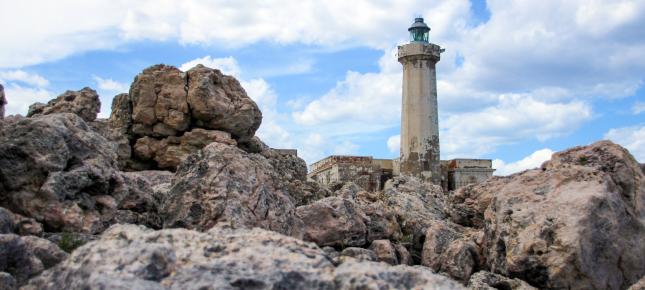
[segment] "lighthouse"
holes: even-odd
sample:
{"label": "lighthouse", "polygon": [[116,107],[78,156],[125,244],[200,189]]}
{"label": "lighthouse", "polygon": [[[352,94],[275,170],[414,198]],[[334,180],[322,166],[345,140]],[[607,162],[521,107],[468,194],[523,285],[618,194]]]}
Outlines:
{"label": "lighthouse", "polygon": [[410,34],[410,42],[398,47],[398,60],[403,66],[402,101],[401,132],[399,171],[401,175],[414,176],[428,182],[441,184],[440,156],[436,75],[436,65],[440,59],[440,55],[443,50],[440,46],[429,42],[429,28],[422,18],[417,18],[408,30]]}

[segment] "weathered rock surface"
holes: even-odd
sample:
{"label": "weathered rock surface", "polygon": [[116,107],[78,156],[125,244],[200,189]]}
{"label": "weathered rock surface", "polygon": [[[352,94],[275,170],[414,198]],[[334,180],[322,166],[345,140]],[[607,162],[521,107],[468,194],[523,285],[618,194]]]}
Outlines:
{"label": "weathered rock surface", "polygon": [[0,86],[0,119],[3,119],[5,115],[5,106],[7,103],[7,99],[6,101],[4,90],[4,88],[1,83]]}
{"label": "weathered rock surface", "polygon": [[391,265],[395,265],[399,263],[396,252],[396,250],[392,244],[389,240],[374,240],[369,247],[375,254],[378,260],[387,263]]}
{"label": "weathered rock surface", "polygon": [[182,227],[200,230],[207,230],[219,222],[225,222],[235,227],[258,227],[297,237],[301,235],[302,223],[296,215],[294,203],[287,190],[291,180],[286,179],[284,174],[273,166],[270,160],[259,154],[250,154],[234,146],[221,143],[211,143],[195,154],[189,156],[177,170],[172,187],[163,206],[164,227]]}
{"label": "weathered rock surface", "polygon": [[466,229],[460,228],[459,226],[437,221],[428,228],[426,233],[421,260],[422,265],[429,267],[436,272],[443,272],[447,274],[451,277],[460,281],[466,282],[475,271],[480,267],[481,251],[479,246],[470,236]]}
{"label": "weathered rock surface", "polygon": [[628,288],[628,290],[645,290],[645,276],[643,276],[639,281]]}
{"label": "weathered rock surface", "polygon": [[134,155],[141,160],[155,160],[159,168],[175,170],[178,165],[189,155],[201,149],[208,144],[215,142],[231,145],[237,145],[237,142],[231,138],[230,133],[221,131],[199,129],[195,129],[187,132],[181,137],[173,136],[162,139],[157,139],[150,137],[144,137],[137,140],[134,146]]}
{"label": "weathered rock surface", "polygon": [[324,251],[312,244],[261,229],[233,229],[217,226],[204,233],[183,229],[173,229],[154,231],[132,225],[118,225],[107,230],[98,241],[89,243],[73,252],[70,258],[33,279],[22,289],[240,289],[463,289],[460,285],[445,277],[431,273],[428,269],[403,266],[390,267],[383,263],[347,261],[336,268],[328,259]]}
{"label": "weathered rock surface", "polygon": [[[20,236],[13,234],[0,234],[0,273],[5,272],[10,276],[0,277],[0,283],[3,280],[10,284],[12,279],[17,286],[22,285],[30,278],[49,268],[67,258],[69,256],[54,244],[44,239],[32,236]],[[13,289],[8,286],[7,289]]]}
{"label": "weathered rock surface", "polygon": [[99,113],[101,104],[99,97],[95,90],[88,87],[86,87],[78,91],[67,91],[46,104],[37,103],[29,107],[28,117],[58,113],[72,113],[77,115],[87,122],[94,121]]}
{"label": "weathered rock surface", "polygon": [[345,257],[350,257],[357,260],[362,261],[378,261],[378,256],[376,256],[375,252],[369,249],[362,248],[356,247],[347,247],[340,252],[339,257],[340,261],[342,262],[346,261]]}
{"label": "weathered rock surface", "polygon": [[468,287],[473,290],[493,290],[497,289],[520,290],[537,290],[537,288],[533,287],[527,283],[521,280],[508,278],[500,275],[484,271],[480,271],[472,275],[468,283]]}
{"label": "weathered rock surface", "polygon": [[251,138],[259,127],[262,119],[262,115],[256,103],[248,97],[245,91],[234,77],[223,75],[219,70],[208,68],[202,65],[199,65],[187,71],[187,100],[190,106],[192,117],[195,121],[195,126],[208,129],[221,130],[229,132],[237,139],[241,141],[247,140]]}
{"label": "weathered rock surface", "polygon": [[33,235],[38,236],[42,234],[43,230],[42,225],[33,219],[25,217],[21,215],[12,212],[4,208],[0,207],[0,234],[5,234],[14,233],[20,235]]}
{"label": "weathered rock surface", "polygon": [[[601,141],[588,146],[574,148],[554,154],[540,169],[530,170],[505,178],[494,179],[481,186],[485,191],[494,187],[494,194],[484,214],[485,245],[488,265],[493,272],[524,280],[539,288],[562,289],[625,289],[645,275],[645,188],[645,178],[636,161],[625,149],[608,141]],[[482,196],[486,192],[474,194]]]}
{"label": "weathered rock surface", "polygon": [[308,241],[312,241],[321,246],[333,246],[337,247],[356,246],[364,246],[367,242],[367,229],[365,222],[368,218],[354,202],[353,200],[334,196],[325,198],[308,205],[297,207],[297,215],[302,219],[304,226],[304,234],[303,238]]}
{"label": "weathered rock surface", "polygon": [[133,194],[133,189],[116,167],[114,151],[105,138],[96,133],[76,114],[62,113],[25,118],[6,124],[0,132],[0,191],[3,197],[0,201],[0,205],[13,212],[34,219],[43,224],[46,231],[63,231],[93,233],[100,232],[112,223],[128,216],[130,220],[146,220],[147,211],[153,209],[152,198]]}

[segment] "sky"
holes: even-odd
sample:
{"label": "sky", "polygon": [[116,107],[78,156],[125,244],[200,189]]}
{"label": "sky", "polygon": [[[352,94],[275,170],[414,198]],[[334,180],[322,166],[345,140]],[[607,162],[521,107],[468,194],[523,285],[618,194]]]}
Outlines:
{"label": "sky", "polygon": [[127,92],[134,77],[146,67],[160,63],[175,65],[184,71],[200,63],[237,77],[251,98],[257,102],[263,113],[263,121],[257,135],[273,148],[294,148],[310,164],[331,154],[374,156],[378,158],[398,157],[401,96],[401,66],[396,59],[396,47],[408,42],[408,28],[415,17],[422,16],[431,28],[429,40],[445,49],[437,68],[441,159],[460,158],[492,158],[497,175],[504,175],[539,166],[555,152],[607,138],[625,147],[641,162],[645,160],[645,0],[572,0],[550,1],[473,0],[419,1],[415,0],[379,1],[252,0],[246,1],[211,0],[143,0],[139,1],[111,0],[70,1],[0,0],[0,26],[5,28],[0,39],[0,81],[5,87],[8,114],[25,114],[33,102],[45,102],[69,89],[76,90],[88,86],[98,90],[102,104],[100,117],[109,117],[112,98],[118,93]]}

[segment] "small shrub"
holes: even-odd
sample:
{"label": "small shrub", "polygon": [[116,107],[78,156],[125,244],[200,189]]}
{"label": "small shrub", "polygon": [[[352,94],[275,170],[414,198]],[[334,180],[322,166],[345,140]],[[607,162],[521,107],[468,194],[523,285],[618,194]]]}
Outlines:
{"label": "small shrub", "polygon": [[58,244],[59,247],[66,252],[70,253],[77,248],[83,245],[85,243],[81,240],[76,238],[73,234],[69,233],[63,233],[60,240]]}

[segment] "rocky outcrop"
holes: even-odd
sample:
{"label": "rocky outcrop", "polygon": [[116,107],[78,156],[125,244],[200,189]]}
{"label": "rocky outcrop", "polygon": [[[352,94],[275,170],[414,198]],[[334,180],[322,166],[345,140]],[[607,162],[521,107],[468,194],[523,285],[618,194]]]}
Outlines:
{"label": "rocky outcrop", "polygon": [[4,90],[4,88],[1,83],[0,86],[0,119],[3,119],[5,115],[5,106],[7,103],[7,99],[6,101]]}
{"label": "rocky outcrop", "polygon": [[4,197],[0,201],[0,205],[13,212],[34,219],[43,224],[46,231],[63,231],[93,233],[100,232],[111,224],[122,219],[135,220],[151,226],[156,226],[143,221],[156,220],[159,225],[158,218],[148,217],[149,211],[155,207],[151,193],[141,196],[142,191],[134,191],[127,179],[117,170],[115,153],[105,138],[96,133],[76,114],[63,113],[24,118],[5,125],[0,132],[0,191]]}
{"label": "rocky outcrop", "polygon": [[[199,65],[185,73],[174,67],[165,65],[155,65],[146,69],[136,77],[130,88],[130,94],[120,94],[113,99],[113,110],[109,122],[112,134],[111,139],[118,145],[120,161],[123,168],[141,169],[148,168],[175,169],[182,160],[211,142],[229,142],[222,139],[233,139],[249,149],[259,149],[258,154],[264,148],[254,148],[253,135],[260,125],[262,116],[256,104],[251,100],[235,78],[221,74],[220,71]],[[134,152],[132,160],[128,160],[133,148]]]}
{"label": "rocky outcrop", "polygon": [[30,117],[42,115],[47,115],[57,113],[72,113],[77,115],[87,122],[94,121],[99,113],[101,103],[98,95],[95,90],[88,87],[86,87],[78,91],[67,91],[56,98],[50,101],[46,104],[37,103],[30,106],[29,111],[27,116]]}
{"label": "rocky outcrop", "polygon": [[176,172],[173,184],[163,205],[163,214],[165,227],[181,227],[200,230],[207,230],[219,222],[224,222],[236,227],[259,227],[294,236],[300,236],[302,223],[296,215],[294,203],[287,190],[291,180],[285,178],[286,174],[275,168],[270,160],[260,154],[250,154],[235,146],[216,142],[206,146],[195,154],[189,156]]}
{"label": "rocky outcrop", "polygon": [[397,256],[396,250],[393,245],[389,240],[374,240],[369,247],[375,254],[378,260],[387,263],[391,265],[395,265],[399,263]]}
{"label": "rocky outcrop", "polygon": [[634,159],[625,149],[608,141],[602,141],[583,147],[576,147],[556,154],[539,169],[530,170],[505,178],[494,179],[479,187],[485,190],[494,188],[494,194],[484,214],[485,247],[488,265],[493,272],[524,280],[539,288],[598,289],[625,289],[645,275],[645,177]]}
{"label": "rocky outcrop", "polygon": [[150,137],[144,137],[137,140],[133,148],[134,156],[143,161],[154,160],[159,168],[175,170],[177,166],[191,154],[201,149],[205,146],[214,142],[237,146],[237,142],[231,138],[230,133],[221,131],[198,129],[193,129],[180,137],[174,136],[163,139],[157,139]]}
{"label": "rocky outcrop", "polygon": [[498,289],[519,290],[537,290],[537,288],[531,286],[522,280],[509,278],[496,274],[484,271],[480,271],[472,275],[468,283],[468,287],[473,290],[494,290]]}
{"label": "rocky outcrop", "polygon": [[[32,236],[26,236],[22,237],[14,234],[0,234],[0,273],[6,273],[6,275],[0,275],[0,281],[19,286],[25,284],[28,279],[40,273],[45,269],[49,268],[60,262],[69,256],[54,244],[44,239]],[[10,286],[5,289],[12,289]]]}
{"label": "rocky outcrop", "polygon": [[32,280],[22,289],[198,289],[205,286],[214,289],[436,289],[463,289],[460,285],[445,277],[431,273],[428,269],[405,266],[392,267],[382,263],[347,261],[335,267],[320,248],[312,244],[261,229],[235,229],[216,227],[204,233],[183,229],[155,231],[132,225],[119,225],[107,230],[98,241],[90,243],[74,251],[69,259]]}

